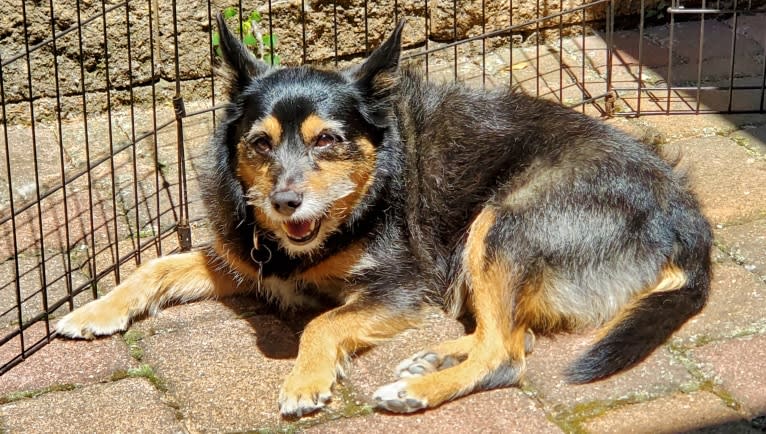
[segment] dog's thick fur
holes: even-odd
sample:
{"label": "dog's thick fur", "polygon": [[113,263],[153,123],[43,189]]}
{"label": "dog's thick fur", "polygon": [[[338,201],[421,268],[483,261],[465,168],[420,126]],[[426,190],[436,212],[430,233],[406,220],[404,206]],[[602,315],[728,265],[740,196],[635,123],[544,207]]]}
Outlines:
{"label": "dog's thick fur", "polygon": [[399,64],[401,27],[361,65],[336,72],[304,67],[274,69],[255,59],[219,20],[223,60],[228,70],[229,104],[211,143],[211,164],[201,184],[216,238],[211,249],[163,257],[148,263],[104,297],[69,314],[56,325],[60,335],[88,338],[124,330],[136,315],[155,312],[164,304],[253,290],[285,307],[310,305],[317,299],[332,299],[339,305],[310,321],[301,337],[298,358],[280,393],[281,414],[302,416],[325,406],[346,356],[417,324],[425,306],[439,304],[456,315],[465,312],[476,321],[473,333],[412,356],[396,367],[400,380],[380,388],[373,397],[380,407],[395,412],[413,412],[474,391],[517,384],[535,335],[604,324],[597,342],[568,369],[568,379],[577,383],[601,379],[640,361],[705,304],[710,280],[710,228],[682,177],[651,150],[618,131],[578,113],[512,90],[477,91],[458,84],[431,84]]}

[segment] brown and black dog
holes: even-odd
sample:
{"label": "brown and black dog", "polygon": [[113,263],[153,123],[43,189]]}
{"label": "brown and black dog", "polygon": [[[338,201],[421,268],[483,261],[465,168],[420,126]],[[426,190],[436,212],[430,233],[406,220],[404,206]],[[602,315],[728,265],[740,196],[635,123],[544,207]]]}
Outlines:
{"label": "brown and black dog", "polygon": [[337,71],[307,67],[273,68],[254,58],[219,19],[220,45],[227,74],[229,103],[210,145],[210,160],[201,186],[216,239],[209,249],[151,260],[104,297],[70,313],[56,324],[59,335],[90,338],[126,330],[132,317],[157,311],[165,304],[253,291],[285,307],[308,306],[318,299],[333,299],[338,306],[312,319],[301,336],[297,359],[280,392],[280,413],[298,417],[324,407],[348,356],[418,324],[425,307],[435,304],[456,315],[470,315],[476,324],[473,333],[416,354],[396,367],[400,380],[382,387],[373,396],[378,406],[393,412],[409,412],[433,406],[474,391],[518,384],[536,333],[550,333],[603,324],[598,341],[567,370],[569,380],[580,383],[600,379],[641,361],[705,304],[710,280],[711,231],[683,177],[650,149],[601,122],[515,90],[476,91],[457,84],[434,84],[399,66],[401,26],[361,65]]}

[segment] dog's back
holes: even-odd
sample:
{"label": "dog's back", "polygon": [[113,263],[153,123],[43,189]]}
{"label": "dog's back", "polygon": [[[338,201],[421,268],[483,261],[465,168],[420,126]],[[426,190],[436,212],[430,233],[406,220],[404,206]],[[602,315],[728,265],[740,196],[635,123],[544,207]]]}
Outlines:
{"label": "dog's back", "polygon": [[642,359],[704,305],[709,283],[711,233],[682,177],[649,148],[609,126],[574,111],[512,91],[479,92],[460,85],[437,85],[425,82],[411,71],[403,72],[398,117],[406,149],[408,205],[402,210],[419,228],[413,247],[423,257],[443,256],[432,260],[435,282],[452,282],[450,296],[460,303],[465,285],[473,292],[466,263],[465,231],[480,214],[491,208],[493,214],[484,238],[484,271],[498,263],[511,287],[501,301],[511,318],[509,325],[546,333],[587,325],[605,324],[600,341],[570,369],[570,379],[577,382],[590,381],[611,374]]}

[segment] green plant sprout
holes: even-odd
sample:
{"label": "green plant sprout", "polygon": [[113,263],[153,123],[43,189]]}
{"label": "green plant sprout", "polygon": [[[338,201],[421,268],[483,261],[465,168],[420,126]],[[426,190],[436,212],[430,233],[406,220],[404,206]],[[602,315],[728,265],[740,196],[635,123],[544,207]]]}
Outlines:
{"label": "green plant sprout", "polygon": [[[272,65],[279,65],[281,61],[280,57],[277,53],[278,39],[277,35],[262,32],[260,24],[262,20],[262,16],[257,10],[253,10],[247,17],[243,18],[241,25],[241,29],[243,37],[242,42],[261,60]],[[216,57],[221,57],[220,42],[220,36],[217,31],[213,31],[211,40]],[[239,15],[239,10],[235,7],[231,6],[223,9],[223,16],[227,21]]]}

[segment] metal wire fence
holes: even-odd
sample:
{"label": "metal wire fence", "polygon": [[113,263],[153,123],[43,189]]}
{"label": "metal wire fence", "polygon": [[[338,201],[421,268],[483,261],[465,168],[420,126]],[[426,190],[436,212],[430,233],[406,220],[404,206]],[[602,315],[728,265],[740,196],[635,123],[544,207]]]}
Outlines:
{"label": "metal wire fence", "polygon": [[[214,124],[220,89],[213,73],[218,61],[213,15],[219,11],[265,61],[287,65],[310,63],[342,66],[361,58],[380,42],[401,18],[407,19],[404,59],[420,67],[430,80],[457,80],[484,87],[511,85],[596,115],[624,115],[723,112],[764,112],[764,47],[741,38],[747,21],[763,15],[762,2],[716,2],[581,0],[550,2],[539,0],[386,0],[229,2],[216,0],[185,2],[68,0],[32,2],[22,0],[0,4],[0,103],[2,107],[0,190],[0,375],[25,359],[52,339],[52,320],[109,290],[143,261],[210,240],[196,186],[197,164]],[[712,58],[719,70],[729,74],[706,74]],[[670,31],[664,41],[659,27]]]}

